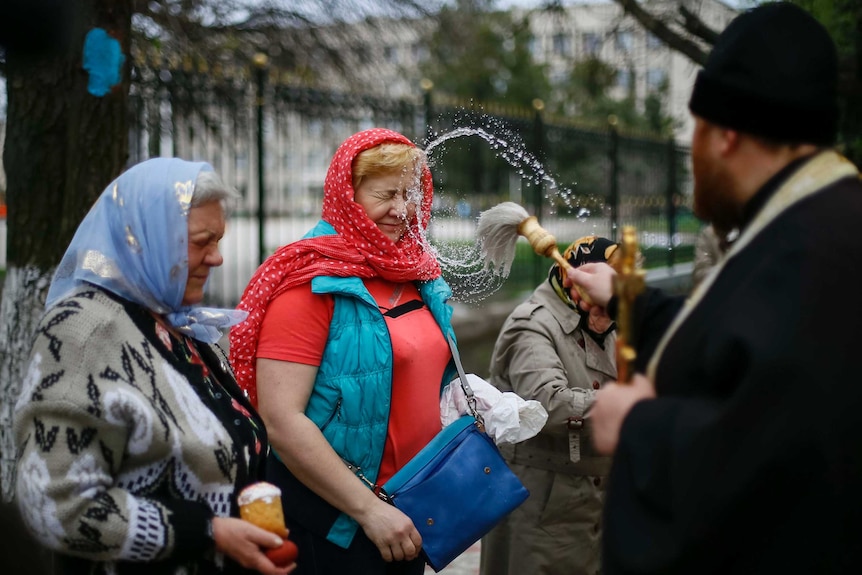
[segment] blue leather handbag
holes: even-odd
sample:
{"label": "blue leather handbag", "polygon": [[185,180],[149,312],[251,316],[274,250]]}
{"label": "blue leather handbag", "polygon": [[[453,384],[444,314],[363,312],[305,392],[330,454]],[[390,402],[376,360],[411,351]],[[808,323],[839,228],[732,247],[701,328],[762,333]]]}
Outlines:
{"label": "blue leather handbag", "polygon": [[422,450],[384,484],[381,495],[410,517],[422,537],[422,551],[428,564],[437,573],[487,533],[502,519],[527,499],[529,493],[515,474],[510,470],[493,441],[485,432],[481,416],[475,409],[475,401],[452,339],[449,344],[473,415],[466,415],[442,429]]}

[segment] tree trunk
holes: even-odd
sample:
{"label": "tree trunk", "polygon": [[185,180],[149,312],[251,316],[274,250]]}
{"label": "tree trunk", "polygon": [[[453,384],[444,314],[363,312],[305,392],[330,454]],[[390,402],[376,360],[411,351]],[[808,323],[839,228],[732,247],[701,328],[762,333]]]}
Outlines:
{"label": "tree trunk", "polygon": [[[121,172],[127,159],[127,103],[129,87],[129,52],[132,0],[79,0],[69,22],[69,45],[60,53],[45,57],[8,52],[6,66],[8,101],[4,165],[8,181],[7,194],[8,216],[7,271],[0,317],[0,452],[2,456],[2,492],[4,499],[11,500],[16,449],[11,429],[14,406],[17,401],[36,324],[41,316],[51,276],[81,220],[101,191]],[[119,41],[125,60],[120,83],[104,96],[96,96],[88,92],[89,74],[82,68],[84,38],[94,28],[100,28]]]}

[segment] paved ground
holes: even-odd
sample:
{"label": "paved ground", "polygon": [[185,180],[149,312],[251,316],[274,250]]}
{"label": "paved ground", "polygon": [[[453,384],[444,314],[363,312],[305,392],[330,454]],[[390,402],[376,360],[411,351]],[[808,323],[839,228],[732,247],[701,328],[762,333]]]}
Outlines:
{"label": "paved ground", "polygon": [[[445,575],[479,575],[480,543],[477,542],[440,572]],[[426,575],[435,573],[430,567],[426,566]]]}

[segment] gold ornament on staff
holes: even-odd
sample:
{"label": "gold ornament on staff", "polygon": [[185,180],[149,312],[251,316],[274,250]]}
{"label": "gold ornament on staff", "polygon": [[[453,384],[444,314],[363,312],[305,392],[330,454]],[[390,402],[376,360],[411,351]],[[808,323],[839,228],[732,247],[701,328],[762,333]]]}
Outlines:
{"label": "gold ornament on staff", "polygon": [[[525,237],[536,254],[551,258],[558,264],[564,272],[572,267],[559,251],[556,238],[546,230],[540,226],[536,217],[531,215],[519,204],[512,202],[504,202],[480,213],[477,224],[477,234],[483,255],[486,269],[493,266],[500,275],[508,276],[515,254],[515,245],[519,236]],[[587,303],[592,303],[584,292],[576,286],[579,294]]]}
{"label": "gold ornament on staff", "polygon": [[622,383],[629,383],[633,373],[633,364],[637,354],[631,343],[633,338],[632,327],[632,320],[634,301],[637,295],[643,291],[645,286],[645,272],[637,267],[639,252],[636,231],[633,226],[624,226],[622,230],[622,240],[620,244],[620,256],[616,261],[614,267],[617,273],[614,278],[613,289],[618,301],[616,354],[618,381]]}

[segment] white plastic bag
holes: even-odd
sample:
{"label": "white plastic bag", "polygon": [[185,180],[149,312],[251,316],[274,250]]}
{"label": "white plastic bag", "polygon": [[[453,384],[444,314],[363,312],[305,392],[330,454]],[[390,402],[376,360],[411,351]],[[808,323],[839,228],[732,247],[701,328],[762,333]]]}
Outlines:
{"label": "white plastic bag", "polygon": [[[476,408],[484,420],[486,433],[498,444],[517,443],[535,436],[543,427],[549,415],[540,402],[533,400],[525,400],[513,392],[502,392],[480,377],[472,373],[466,375],[468,384],[472,388],[476,402]],[[460,378],[456,378],[444,388],[440,401],[441,421],[444,427],[469,412],[465,394],[461,386]]]}

